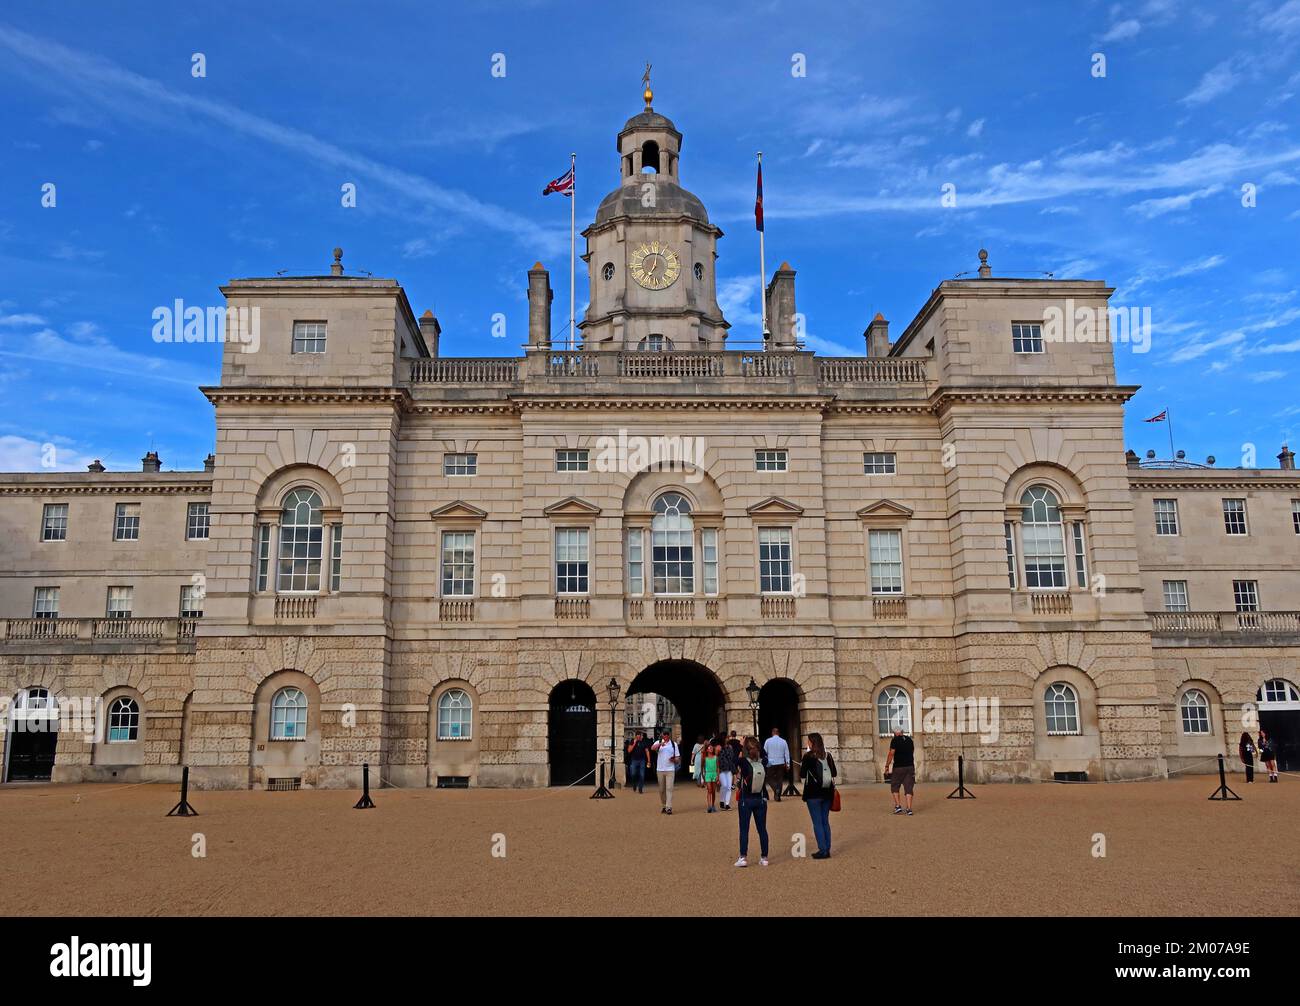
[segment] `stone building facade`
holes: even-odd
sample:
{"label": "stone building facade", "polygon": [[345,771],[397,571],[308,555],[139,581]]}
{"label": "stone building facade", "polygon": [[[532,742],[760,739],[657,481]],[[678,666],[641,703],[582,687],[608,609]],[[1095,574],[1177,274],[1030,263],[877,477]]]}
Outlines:
{"label": "stone building facade", "polygon": [[[618,133],[619,181],[584,234],[591,298],[576,348],[551,332],[551,281],[540,262],[528,272],[528,342],[522,357],[445,357],[437,319],[416,316],[397,281],[345,275],[338,250],[329,276],[233,280],[222,289],[231,314],[219,384],[204,389],[216,412],[217,446],[205,472],[167,472],[151,453],[140,471],[0,475],[0,697],[6,699],[4,779],[171,781],[186,765],[202,787],[357,786],[365,763],[388,785],[542,786],[583,781],[624,737],[626,697],[651,692],[672,700],[687,736],[724,729],[822,733],[849,781],[878,780],[893,725],[914,732],[921,778],[951,780],[960,755],[970,780],[1129,779],[1211,769],[1259,704],[1294,765],[1300,760],[1300,482],[1288,450],[1275,470],[1144,464],[1124,451],[1123,406],[1137,389],[1116,384],[1104,282],[995,278],[983,255],[978,277],[942,282],[897,339],[879,314],[865,330],[865,356],[829,359],[802,349],[793,269],[783,263],[765,291],[769,331],[747,348],[731,348],[714,278],[720,230],[680,180],[681,133],[648,105]],[[1067,306],[1100,320],[1096,339],[1054,341],[1048,319]],[[90,709],[95,728],[74,730],[75,713]]]}

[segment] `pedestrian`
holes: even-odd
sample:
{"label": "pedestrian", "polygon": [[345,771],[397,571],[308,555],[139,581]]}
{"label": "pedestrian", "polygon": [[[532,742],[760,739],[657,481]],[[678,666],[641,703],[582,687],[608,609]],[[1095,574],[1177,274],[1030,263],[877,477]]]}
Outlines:
{"label": "pedestrian", "polygon": [[810,858],[819,860],[831,858],[831,843],[830,814],[834,797],[834,781],[837,775],[834,759],[826,749],[821,734],[813,732],[807,736],[807,746],[801,762],[800,773],[804,783],[803,798],[810,814],[817,850]]}
{"label": "pedestrian", "polygon": [[1271,737],[1261,728],[1258,735],[1257,744],[1260,760],[1265,766],[1268,772],[1270,784],[1279,782],[1276,765],[1275,752]]}
{"label": "pedestrian", "polygon": [[747,736],[743,743],[744,754],[738,764],[739,857],[734,866],[747,867],[747,855],[749,840],[749,825],[752,818],[756,826],[760,843],[760,865],[766,867],[768,863],[769,842],[766,824],[767,809],[765,756],[755,736]]}
{"label": "pedestrian", "polygon": [[788,744],[780,735],[779,728],[773,727],[770,736],[764,744],[764,752],[766,756],[768,779],[775,801],[780,803],[782,796],[782,785],[791,764],[791,754]]}
{"label": "pedestrian", "polygon": [[913,794],[915,782],[914,757],[914,744],[913,739],[905,735],[901,727],[896,727],[890,745],[884,770],[890,781],[891,793],[894,814],[903,813],[904,808],[900,800],[899,790],[903,789],[906,802],[906,816],[913,816]]}
{"label": "pedestrian", "polygon": [[701,755],[705,745],[705,739],[703,735],[697,735],[697,740],[692,749],[690,767],[690,774],[692,779],[696,782],[697,786],[703,786],[703,782],[700,763]]}
{"label": "pedestrian", "polygon": [[743,745],[735,730],[731,730],[727,743],[732,749],[734,753],[737,764],[743,755]]}
{"label": "pedestrian", "polygon": [[676,770],[680,762],[680,750],[678,745],[672,738],[670,730],[664,729],[659,740],[651,746],[651,751],[656,753],[656,771],[661,801],[661,813],[672,815],[672,801]]}
{"label": "pedestrian", "polygon": [[737,763],[737,755],[736,750],[728,739],[724,738],[719,748],[718,760],[720,791],[720,809],[726,811],[731,809],[733,778]]}
{"label": "pedestrian", "polygon": [[639,794],[643,794],[646,769],[649,764],[649,757],[647,740],[643,731],[637,730],[633,738],[627,746],[627,787]]}
{"label": "pedestrian", "polygon": [[1255,744],[1248,732],[1243,732],[1239,742],[1239,756],[1245,768],[1246,783],[1253,783],[1254,773],[1254,766]]}
{"label": "pedestrian", "polygon": [[718,746],[711,742],[705,747],[702,757],[702,775],[706,799],[706,813],[711,814],[717,812],[717,797],[719,785],[719,765]]}

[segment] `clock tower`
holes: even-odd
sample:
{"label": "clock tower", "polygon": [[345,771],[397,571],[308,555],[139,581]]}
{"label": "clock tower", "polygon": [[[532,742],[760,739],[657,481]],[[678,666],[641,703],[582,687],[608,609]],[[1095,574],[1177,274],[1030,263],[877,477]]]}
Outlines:
{"label": "clock tower", "polygon": [[639,349],[722,350],[728,326],[716,300],[716,243],[723,231],[710,223],[702,201],[679,184],[679,163],[682,135],[670,120],[652,109],[652,94],[647,81],[644,110],[628,120],[617,138],[621,178],[619,187],[601,200],[593,223],[582,233],[588,244],[583,258],[589,271],[590,302],[581,327],[583,349],[635,350]]}

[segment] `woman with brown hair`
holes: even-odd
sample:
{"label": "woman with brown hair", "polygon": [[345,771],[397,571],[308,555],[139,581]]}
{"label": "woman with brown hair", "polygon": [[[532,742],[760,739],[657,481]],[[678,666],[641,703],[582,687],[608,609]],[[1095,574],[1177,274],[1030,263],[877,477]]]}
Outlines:
{"label": "woman with brown hair", "polygon": [[830,858],[831,846],[830,812],[834,795],[834,782],[837,772],[833,757],[827,752],[822,736],[815,732],[807,735],[807,746],[801,762],[800,773],[804,781],[803,798],[808,807],[818,851],[810,857],[818,860]]}
{"label": "woman with brown hair", "polygon": [[740,856],[734,866],[746,868],[749,837],[749,824],[752,816],[757,828],[761,852],[760,865],[768,866],[769,839],[766,825],[767,799],[765,790],[766,774],[766,759],[756,737],[751,735],[744,739],[742,756],[738,762],[737,802],[739,813],[739,826]]}

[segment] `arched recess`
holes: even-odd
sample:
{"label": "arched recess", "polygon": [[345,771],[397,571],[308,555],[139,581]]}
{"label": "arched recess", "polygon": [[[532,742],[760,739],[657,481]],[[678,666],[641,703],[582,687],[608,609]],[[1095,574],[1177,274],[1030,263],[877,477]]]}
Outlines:
{"label": "arched recess", "polygon": [[479,767],[481,722],[478,692],[468,681],[454,678],[439,683],[430,693],[428,749],[428,786],[476,786]]}
{"label": "arched recess", "polygon": [[874,759],[880,772],[888,758],[894,727],[902,725],[904,734],[913,739],[915,772],[918,779],[922,778],[924,744],[923,737],[915,732],[916,721],[919,711],[915,707],[915,684],[910,680],[900,676],[890,676],[880,680],[872,691],[871,726]]}
{"label": "arched recess", "polygon": [[52,688],[33,684],[20,689],[10,701],[5,720],[3,772],[0,776],[0,781],[50,781],[57,753],[59,726],[58,697]]}
{"label": "arched recess", "polygon": [[[1035,758],[1044,777],[1050,779],[1059,775],[1085,773],[1090,780],[1104,780],[1101,750],[1096,686],[1090,677],[1079,668],[1061,665],[1045,669],[1036,680],[1033,691],[1035,735]],[[1071,694],[1073,696],[1074,720],[1069,718]],[[1049,731],[1049,704],[1052,723]]]}
{"label": "arched recess", "polygon": [[[678,775],[688,774],[690,753],[698,737],[710,738],[728,729],[725,690],[716,675],[704,665],[691,660],[668,659],[656,661],[636,675],[628,687],[628,694],[633,696],[654,694],[668,701],[659,708],[675,716],[675,721],[656,722],[651,732],[651,737],[657,737],[662,729],[669,728],[683,749],[682,760],[679,764]],[[732,724],[742,735],[751,729],[751,723]],[[650,775],[655,774],[652,765]]]}
{"label": "arched recess", "polygon": [[1293,674],[1287,678],[1270,675],[1261,685],[1255,695],[1258,713],[1258,727],[1266,731],[1271,739],[1279,772],[1300,772],[1300,689],[1296,685],[1297,677]]}
{"label": "arched recess", "polygon": [[[338,587],[343,589],[346,535],[342,487],[332,473],[316,465],[294,464],[279,469],[263,481],[257,493],[251,549],[256,559],[252,585],[256,593],[330,593],[335,587],[334,567],[339,567]],[[298,497],[297,490],[305,490],[319,498],[319,527],[298,533],[310,539],[311,552],[305,557],[296,552],[284,524],[286,503]],[[281,558],[288,559],[296,557],[302,560],[303,582],[292,576],[282,585],[278,573]]]}
{"label": "arched recess", "polygon": [[1089,586],[1092,568],[1087,500],[1081,483],[1072,473],[1059,465],[1039,462],[1023,466],[1008,478],[1004,491],[1004,538],[1006,543],[1009,586],[1022,590],[1082,590]]}
{"label": "arched recess", "polygon": [[257,510],[278,510],[282,504],[285,496],[294,488],[305,486],[314,490],[320,495],[326,509],[340,509],[343,504],[343,490],[334,475],[325,469],[315,465],[305,464],[294,464],[279,469],[264,480],[259,488],[256,500]]}
{"label": "arched recess", "polygon": [[1222,700],[1217,688],[1209,682],[1201,679],[1188,679],[1174,690],[1172,711],[1172,743],[1168,748],[1173,752],[1168,758],[1170,772],[1183,771],[1194,766],[1206,773],[1217,771],[1212,759],[1225,750],[1226,736]]}
{"label": "arched recess", "polygon": [[569,786],[592,777],[596,761],[597,709],[595,693],[586,682],[576,679],[567,679],[556,684],[549,695],[548,726],[548,760],[551,786]]}
{"label": "arched recess", "polygon": [[[138,766],[144,763],[145,744],[147,731],[147,708],[142,694],[128,685],[108,689],[101,697],[100,715],[103,721],[93,745],[92,762],[95,766]],[[130,704],[134,702],[134,717]]]}
{"label": "arched recess", "polygon": [[[255,788],[265,788],[274,780],[298,780],[302,786],[313,786],[317,783],[321,745],[321,707],[319,687],[311,677],[301,671],[285,669],[274,673],[265,678],[255,691],[250,761],[251,785]],[[295,727],[285,733],[302,734],[301,739],[272,737],[274,725],[273,706],[277,694],[288,689],[298,690],[306,699],[305,727],[300,731]]]}
{"label": "arched recess", "polygon": [[775,726],[788,744],[794,761],[798,761],[802,747],[802,726],[800,713],[803,700],[802,690],[794,680],[787,678],[772,678],[762,683],[760,688],[758,717],[760,742],[765,742]]}

